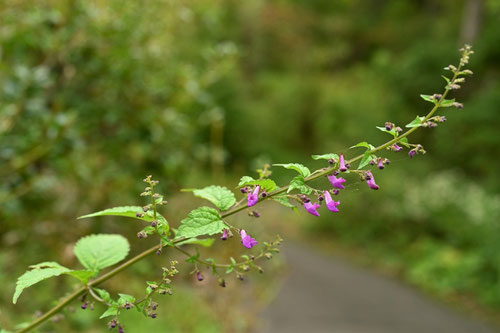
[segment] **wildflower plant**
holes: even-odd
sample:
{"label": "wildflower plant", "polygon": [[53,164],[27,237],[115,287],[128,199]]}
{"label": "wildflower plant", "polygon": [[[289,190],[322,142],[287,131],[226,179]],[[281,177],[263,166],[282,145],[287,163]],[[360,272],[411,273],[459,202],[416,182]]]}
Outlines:
{"label": "wildflower plant", "polygon": [[[227,278],[232,275],[240,280],[251,271],[264,272],[259,261],[264,258],[270,259],[277,252],[282,241],[280,235],[271,241],[258,240],[251,236],[251,226],[236,226],[230,222],[229,217],[259,204],[266,199],[297,210],[297,206],[303,206],[308,213],[318,217],[323,211],[323,202],[329,212],[341,213],[341,194],[347,184],[356,177],[366,182],[370,189],[378,190],[380,186],[375,182],[376,169],[383,170],[391,161],[381,154],[406,152],[410,158],[425,153],[423,145],[409,142],[408,136],[420,128],[434,128],[446,122],[446,117],[436,115],[436,111],[448,108],[462,109],[463,105],[452,99],[446,99],[450,91],[458,89],[472,71],[464,68],[473,52],[467,44],[461,51],[461,58],[458,66],[449,65],[445,69],[451,72],[451,77],[443,76],[446,83],[443,94],[421,95],[424,100],[434,105],[427,115],[417,117],[406,125],[406,131],[390,121],[377,128],[391,137],[387,142],[378,146],[362,141],[349,149],[364,149],[363,153],[349,159],[343,154],[329,153],[311,156],[315,160],[324,160],[327,166],[314,171],[299,163],[275,164],[271,166],[285,168],[296,173],[289,183],[280,188],[271,177],[272,173],[270,164],[258,171],[260,177],[243,176],[235,188],[239,190],[241,198],[228,188],[214,185],[198,189],[185,190],[200,198],[207,200],[211,204],[190,211],[175,230],[159,210],[169,203],[156,191],[157,181],[148,176],[144,179],[146,186],[141,195],[150,201],[144,206],[127,206],[111,208],[79,217],[85,219],[108,215],[139,219],[144,225],[137,235],[139,239],[153,238],[155,245],[106,272],[102,271],[123,261],[130,252],[129,241],[121,235],[109,234],[88,235],[80,239],[74,247],[74,253],[84,269],[71,269],[52,261],[30,266],[28,271],[18,278],[12,302],[17,302],[24,289],[49,278],[64,275],[73,276],[82,285],[48,311],[29,324],[23,325],[19,332],[27,332],[39,326],[74,301],[80,299],[82,310],[93,309],[94,303],[103,303],[107,308],[98,318],[107,318],[109,328],[125,332],[119,318],[132,309],[151,319],[157,318],[158,296],[174,294],[173,278],[179,273],[176,261],[171,261],[167,267],[158,268],[158,277],[154,280],[145,282],[143,295],[132,295],[123,293],[113,296],[99,285],[131,266],[152,254],[165,255],[171,250],[179,251],[187,257],[186,261],[194,266],[191,272],[199,282],[205,279],[199,267],[208,267],[217,278],[220,286],[225,287]],[[226,240],[235,234],[241,237],[241,246],[249,250],[255,248],[257,252],[245,254],[238,261],[231,256],[226,263],[220,263],[210,258],[204,259],[199,251],[190,254],[184,247],[189,244],[204,247],[212,246],[216,237]],[[325,177],[330,183],[329,188],[317,188],[311,185],[311,181]],[[250,217],[260,217],[258,211],[248,211]]]}

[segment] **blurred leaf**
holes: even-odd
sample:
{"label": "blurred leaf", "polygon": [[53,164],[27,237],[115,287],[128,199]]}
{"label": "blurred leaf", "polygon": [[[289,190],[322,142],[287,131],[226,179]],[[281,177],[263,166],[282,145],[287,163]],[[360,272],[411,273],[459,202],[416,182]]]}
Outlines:
{"label": "blurred leaf", "polygon": [[116,316],[118,313],[119,309],[117,305],[113,305],[109,307],[99,318],[100,319],[111,316]]}
{"label": "blurred leaf", "polygon": [[297,189],[303,194],[309,194],[313,191],[305,184],[305,180],[303,176],[296,176],[290,183],[290,185],[287,191],[287,193],[290,193],[292,190]]}
{"label": "blurred leaf", "polygon": [[223,211],[226,211],[236,203],[236,199],[234,195],[230,190],[225,187],[212,185],[201,189],[186,189],[182,191],[192,191],[195,196],[205,199],[213,203],[217,207]]}
{"label": "blurred leaf", "polygon": [[420,97],[426,101],[436,104],[436,102],[434,98],[433,99],[433,95],[427,95],[421,94]]}
{"label": "blurred leaf", "polygon": [[87,284],[90,279],[95,275],[95,272],[91,271],[83,270],[74,270],[67,273],[68,274],[75,277],[81,281],[82,283]]}
{"label": "blurred leaf", "polygon": [[277,196],[271,197],[271,199],[276,201],[285,206],[286,207],[294,209],[296,211],[298,210],[296,206],[291,203],[290,202],[288,197],[283,195],[281,196]]}
{"label": "blurred leaf", "polygon": [[104,234],[96,234],[81,238],[76,244],[74,248],[74,253],[82,265],[86,268],[92,271],[97,272],[104,268],[114,265],[126,257],[130,249],[129,244],[126,238],[120,235]]}
{"label": "blurred leaf", "polygon": [[361,142],[349,148],[350,149],[358,147],[364,147],[371,150],[376,149],[374,148],[377,148],[372,145],[366,142]]}
{"label": "blurred leaf", "polygon": [[455,101],[455,99],[446,99],[441,102],[440,107],[449,107],[453,106],[453,104]]}
{"label": "blurred leaf", "polygon": [[376,128],[383,132],[388,133],[394,136],[394,137],[398,137],[399,135],[398,131],[397,133],[395,129],[396,128],[392,128],[391,130],[388,130],[384,127],[382,127],[376,126]]}
{"label": "blurred leaf", "polygon": [[212,235],[221,232],[229,227],[223,222],[221,217],[216,209],[208,207],[201,207],[192,211],[191,211],[186,219],[182,220],[176,235],[176,238],[185,237],[190,238],[205,235]]}
{"label": "blurred leaf", "polygon": [[17,279],[15,291],[12,302],[15,304],[17,301],[23,290],[41,281],[52,277],[61,275],[71,271],[71,270],[55,262],[46,262],[30,266],[31,270],[26,272]]}
{"label": "blurred leaf", "polygon": [[103,289],[95,288],[93,287],[92,289],[97,292],[98,295],[106,302],[110,303],[112,300],[110,295],[109,292]]}
{"label": "blurred leaf", "polygon": [[208,247],[212,246],[215,240],[216,239],[211,238],[201,239],[196,238],[191,238],[177,243],[178,246],[186,244],[190,244],[199,245],[206,247]]}
{"label": "blurred leaf", "polygon": [[287,169],[291,169],[296,171],[300,173],[304,178],[309,176],[311,173],[309,169],[303,165],[298,163],[289,163],[287,164],[273,164],[273,166],[279,166],[283,167]]}
{"label": "blurred leaf", "polygon": [[338,154],[328,153],[330,154],[316,155],[312,155],[312,157],[314,160],[318,160],[322,159],[327,160],[333,159],[335,160],[339,160],[339,156]]}
{"label": "blurred leaf", "polygon": [[238,187],[239,188],[246,186],[254,186],[259,185],[263,189],[267,191],[268,192],[272,192],[277,186],[275,182],[274,181],[270,179],[266,179],[256,180],[251,177],[247,176],[243,176],[240,180]]}
{"label": "blurred leaf", "polygon": [[422,126],[423,120],[426,118],[423,116],[417,116],[413,121],[406,125],[407,128],[418,127]]}
{"label": "blurred leaf", "polygon": [[377,158],[377,156],[373,154],[370,154],[370,150],[369,150],[364,153],[363,158],[362,158],[358,167],[358,170],[361,169],[367,165],[373,160]]}

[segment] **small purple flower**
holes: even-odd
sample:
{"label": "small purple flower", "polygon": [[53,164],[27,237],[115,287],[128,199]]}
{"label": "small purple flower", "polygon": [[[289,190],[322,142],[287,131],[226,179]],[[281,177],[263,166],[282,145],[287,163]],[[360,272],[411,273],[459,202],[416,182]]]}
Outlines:
{"label": "small purple flower", "polygon": [[394,147],[394,151],[398,152],[402,150],[403,148],[399,146],[396,144],[394,144],[393,147]]}
{"label": "small purple flower", "polygon": [[255,206],[253,205],[257,204],[259,195],[260,187],[261,186],[256,186],[253,192],[253,193],[248,192],[248,207]]}
{"label": "small purple flower", "polygon": [[256,240],[246,233],[246,231],[242,229],[240,232],[240,233],[242,240],[243,245],[249,249],[258,244],[258,243]]}
{"label": "small purple flower", "polygon": [[416,150],[412,149],[408,154],[410,158],[412,158],[417,154]]}
{"label": "small purple flower", "polygon": [[383,160],[384,159],[380,158],[378,164],[378,168],[380,169],[384,169],[385,167],[384,162],[383,164]]}
{"label": "small purple flower", "polygon": [[199,281],[203,281],[204,279],[204,278],[200,271],[198,271],[197,274],[197,280]]}
{"label": "small purple flower", "polygon": [[340,157],[340,166],[339,171],[343,172],[347,171],[348,167],[346,165],[345,160],[343,154],[341,154]]}
{"label": "small purple flower", "polygon": [[379,188],[379,187],[375,182],[373,175],[371,172],[372,171],[367,171],[367,183],[371,189],[378,190]]}
{"label": "small purple flower", "polygon": [[340,201],[337,201],[337,202],[333,200],[329,192],[330,191],[325,191],[324,194],[326,202],[326,205],[329,210],[333,212],[339,212],[339,210],[336,206],[340,205]]}
{"label": "small purple flower", "polygon": [[221,240],[227,240],[228,238],[228,229],[224,229],[223,234],[221,237]]}
{"label": "small purple flower", "polygon": [[346,182],[346,179],[342,178],[343,177],[338,177],[338,178],[334,175],[329,175],[328,178],[334,188],[343,189],[345,188],[342,184]]}
{"label": "small purple flower", "polygon": [[321,207],[321,205],[317,203],[311,203],[311,201],[308,201],[304,203],[304,205],[305,209],[311,214],[316,216],[320,216],[319,212],[316,210]]}

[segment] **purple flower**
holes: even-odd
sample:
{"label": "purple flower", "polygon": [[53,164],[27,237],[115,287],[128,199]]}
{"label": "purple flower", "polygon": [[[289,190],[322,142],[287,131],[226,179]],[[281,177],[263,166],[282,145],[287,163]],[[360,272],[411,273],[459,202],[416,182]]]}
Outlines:
{"label": "purple flower", "polygon": [[228,229],[224,229],[223,234],[221,237],[221,240],[227,240],[228,238]]}
{"label": "purple flower", "polygon": [[347,171],[348,167],[346,166],[345,161],[343,154],[341,154],[340,157],[340,166],[339,171],[343,172]]}
{"label": "purple flower", "polygon": [[321,205],[317,203],[311,203],[311,201],[308,201],[304,203],[304,205],[305,209],[311,214],[316,216],[320,216],[319,212],[316,210],[321,207]]}
{"label": "purple flower", "polygon": [[371,189],[378,190],[379,188],[379,187],[375,182],[373,175],[371,172],[372,171],[367,171],[367,183]]}
{"label": "purple flower", "polygon": [[417,154],[416,150],[412,149],[408,154],[410,158],[412,158]]}
{"label": "purple flower", "polygon": [[403,148],[399,146],[396,144],[393,145],[395,151],[398,152],[402,150]]}
{"label": "purple flower", "polygon": [[336,206],[340,205],[340,201],[337,201],[337,202],[333,200],[329,191],[325,191],[324,194],[326,202],[326,205],[329,210],[333,212],[339,212],[339,210]]}
{"label": "purple flower", "polygon": [[383,164],[383,160],[384,159],[380,158],[378,164],[378,168],[380,169],[384,169],[385,167],[384,162]]}
{"label": "purple flower", "polygon": [[260,189],[260,186],[256,186],[253,192],[253,193],[248,192],[248,207],[254,206],[258,202],[258,198]]}
{"label": "purple flower", "polygon": [[346,179],[342,178],[343,177],[338,177],[338,178],[334,175],[329,175],[328,178],[334,188],[343,189],[345,188],[342,184],[346,182]]}
{"label": "purple flower", "polygon": [[197,280],[199,281],[203,281],[204,279],[204,278],[200,271],[198,271],[197,274]]}
{"label": "purple flower", "polygon": [[258,243],[256,240],[246,233],[246,231],[242,229],[240,232],[240,233],[242,240],[243,245],[249,249],[258,244]]}

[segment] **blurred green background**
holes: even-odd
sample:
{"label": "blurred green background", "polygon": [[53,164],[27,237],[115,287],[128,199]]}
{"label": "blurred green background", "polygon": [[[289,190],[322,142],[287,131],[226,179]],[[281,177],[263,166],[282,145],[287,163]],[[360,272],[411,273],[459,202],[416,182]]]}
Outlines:
{"label": "blurred green background", "polygon": [[[270,0],[238,1],[234,0],[64,1],[0,0],[0,282],[5,288],[0,297],[0,319],[8,328],[30,317],[38,309],[45,310],[72,285],[63,278],[29,289],[16,307],[10,305],[15,280],[30,264],[50,260],[76,266],[70,250],[78,238],[91,232],[124,233],[132,242],[140,226],[117,219],[76,221],[77,216],[116,205],[141,204],[142,178],[153,173],[170,202],[164,213],[170,221],[178,221],[199,203],[177,190],[217,183],[233,188],[240,177],[267,163],[300,162],[317,168],[324,165],[308,158],[312,154],[334,152],[356,155],[346,148],[362,140],[378,145],[388,138],[374,128],[388,121],[403,125],[430,108],[418,95],[442,92],[444,67],[459,60],[458,48],[466,41],[475,46],[470,68],[475,73],[454,96],[466,105],[463,110],[445,110],[449,122],[433,130],[421,130],[409,141],[422,143],[429,153],[409,161],[406,154],[386,153],[393,163],[376,177],[381,190],[374,193],[351,177],[349,189],[342,194],[342,214],[316,219],[279,210],[283,219],[297,221],[279,232],[286,240],[287,232],[305,240],[322,240],[326,249],[341,247],[343,252],[356,253],[357,258],[388,270],[434,294],[493,313],[500,314],[500,174],[498,170],[500,147],[500,3],[496,0]],[[215,281],[200,290],[192,287],[192,277],[180,278],[178,292],[162,306],[166,312],[156,321],[173,332],[200,332],[245,331],[252,327],[252,315],[272,298],[271,288],[281,270],[277,260],[266,276],[253,277],[256,300],[249,305],[240,287],[222,297]],[[114,281],[111,290],[121,291],[155,275],[159,258],[139,265]],[[102,331],[105,323],[96,321],[97,313],[79,311],[60,324],[66,330]],[[278,169],[272,177],[284,185],[291,174]],[[264,214],[254,232],[265,238]],[[132,244],[134,252],[152,245],[144,241]],[[235,314],[231,320],[220,320],[228,310]],[[129,327],[149,325],[130,319]]]}

